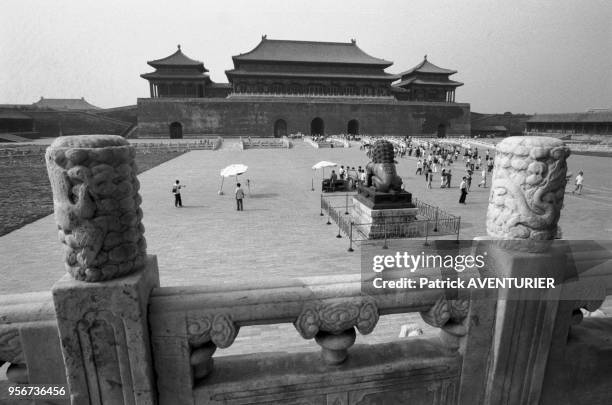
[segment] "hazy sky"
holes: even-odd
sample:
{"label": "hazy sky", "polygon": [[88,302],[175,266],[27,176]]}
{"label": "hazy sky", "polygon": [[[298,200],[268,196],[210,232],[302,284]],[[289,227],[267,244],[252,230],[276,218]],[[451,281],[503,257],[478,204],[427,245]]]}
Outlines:
{"label": "hazy sky", "polygon": [[325,1],[313,0],[241,1],[167,1],[3,0],[0,21],[0,103],[32,103],[42,96],[52,98],[74,98],[83,96],[93,104],[103,107],[136,104],[136,97],[149,97],[148,83],[138,75],[152,70],[145,61],[164,57],[174,52],[178,43],[189,57],[203,61],[215,82],[228,82],[223,71],[233,68],[230,56],[249,51],[259,43],[264,33],[271,39],[284,39],[347,42],[353,37],[366,53],[395,62],[386,72],[398,73],[419,63],[426,53],[433,64],[459,71],[451,78],[466,84],[457,90],[457,101],[471,103],[472,111],[489,113],[510,111],[518,113],[575,112],[593,108],[612,108],[612,0],[534,0],[478,1],[467,0]]}

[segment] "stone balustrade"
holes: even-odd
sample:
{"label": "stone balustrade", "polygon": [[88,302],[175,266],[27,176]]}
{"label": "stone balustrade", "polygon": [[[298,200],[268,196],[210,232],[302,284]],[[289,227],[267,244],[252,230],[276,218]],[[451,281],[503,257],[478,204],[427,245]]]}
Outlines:
{"label": "stone balustrade", "polygon": [[241,150],[250,149],[281,148],[289,149],[292,145],[288,138],[286,136],[281,138],[257,138],[253,139],[240,137],[239,140],[239,145]]}
{"label": "stone balustrade", "polygon": [[[5,363],[9,363],[6,374],[8,382],[16,384],[43,384],[66,385],[66,379],[59,337],[56,315],[51,292],[36,292],[16,295],[0,295],[0,367]],[[0,389],[3,395],[6,391],[6,387],[0,377]],[[59,399],[56,403],[68,403]]]}
{"label": "stone balustrade", "polygon": [[304,142],[307,143],[313,147],[318,149],[319,147],[319,146],[318,142],[315,142],[311,137],[307,136],[306,135],[303,139]]}
{"label": "stone balustrade", "polygon": [[[355,329],[362,334],[371,334],[381,316],[398,313],[420,312],[425,322],[441,329],[441,339],[444,343],[437,352],[441,357],[452,362],[456,361],[456,353],[467,333],[467,328],[463,323],[469,311],[469,300],[447,300],[443,290],[429,289],[397,293],[385,291],[374,296],[362,294],[362,282],[359,275],[340,276],[311,278],[306,280],[281,282],[270,280],[263,281],[260,286],[165,287],[154,290],[151,296],[150,309],[151,336],[155,364],[159,365],[157,386],[166,388],[160,395],[160,403],[191,403],[192,393],[203,379],[213,372],[213,355],[217,349],[226,348],[233,344],[242,326],[293,323],[298,335],[305,339],[314,339],[321,349],[320,367],[333,367],[347,361],[349,350],[355,341]],[[284,386],[270,381],[270,385],[282,391]],[[203,393],[207,388],[207,378],[203,383]]]}
{"label": "stone balustrade", "polygon": [[332,135],[333,136],[329,137],[330,141],[335,142],[342,145],[345,148],[349,148],[350,146],[350,142],[346,139],[340,136],[336,136]]}

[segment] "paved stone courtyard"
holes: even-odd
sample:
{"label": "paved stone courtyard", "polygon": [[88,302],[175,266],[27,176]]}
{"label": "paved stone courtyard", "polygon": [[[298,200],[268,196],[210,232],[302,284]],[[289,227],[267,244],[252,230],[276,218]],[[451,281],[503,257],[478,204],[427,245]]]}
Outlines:
{"label": "paved stone courtyard", "polygon": [[[319,207],[321,172],[313,172],[310,167],[319,161],[326,160],[356,167],[367,163],[367,155],[356,146],[348,149],[315,149],[297,140],[293,149],[239,150],[235,141],[228,140],[219,151],[192,151],[140,175],[148,253],[157,255],[162,286],[191,285],[215,283],[259,283],[266,278],[296,278],[321,275],[356,273],[360,271],[360,250],[349,254],[347,237],[336,238],[337,228],[325,225],[326,218],[321,217]],[[57,238],[52,214],[0,238],[0,276],[0,294],[47,290],[64,274],[61,245]],[[561,221],[565,239],[609,239],[612,235],[612,180],[609,158],[573,156],[569,160],[570,169],[574,174],[581,169],[585,171],[585,190],[582,197],[567,194]],[[415,158],[398,159],[398,172],[403,177],[407,189],[420,199],[461,217],[461,238],[466,239],[485,234],[485,216],[489,190],[476,187],[481,177],[476,173],[465,207],[458,204],[460,175],[463,171],[460,162],[453,167],[453,189],[439,189],[439,174],[435,178],[432,190],[426,190],[424,177],[414,175]],[[278,350],[278,335],[291,330],[291,336],[283,350],[294,348],[318,350],[318,345],[300,339],[291,325],[243,328],[236,342],[260,335],[261,350]],[[224,195],[217,194],[220,184],[219,170],[232,163],[244,163],[250,170],[239,178],[243,185],[249,178],[251,186],[247,193],[244,212],[237,212],[233,195],[235,179],[225,179]],[[382,340],[398,333],[398,324],[417,321],[418,316],[397,316],[382,317],[381,324],[369,338],[359,338],[358,343]],[[183,209],[175,209],[171,187],[176,178],[188,187],[183,192]],[[252,346],[236,344],[224,353],[254,350]],[[311,191],[311,181],[314,175],[315,191]]]}

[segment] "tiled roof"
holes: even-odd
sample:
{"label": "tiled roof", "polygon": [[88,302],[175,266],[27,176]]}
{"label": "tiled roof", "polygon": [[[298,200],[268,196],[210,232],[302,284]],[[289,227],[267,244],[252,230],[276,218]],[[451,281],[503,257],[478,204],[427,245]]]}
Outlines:
{"label": "tiled roof", "polygon": [[546,114],[538,114],[531,117],[527,122],[532,123],[582,123],[599,122],[612,123],[612,110],[606,110],[602,111],[579,113]]}
{"label": "tiled roof", "polygon": [[377,75],[371,74],[347,73],[343,74],[335,73],[326,73],[310,72],[306,73],[280,72],[270,72],[248,71],[240,70],[229,70],[225,72],[228,77],[237,76],[249,76],[272,77],[303,78],[319,78],[342,79],[344,78],[349,79],[375,79],[393,80],[397,79],[397,76],[383,72]]}
{"label": "tiled roof", "polygon": [[200,71],[207,72],[208,70],[204,68],[203,62],[192,59],[186,56],[181,50],[180,45],[178,45],[177,51],[171,55],[164,58],[147,62],[151,66],[155,68],[185,67],[197,67]]}
{"label": "tiled roof", "polygon": [[99,109],[99,107],[93,105],[87,102],[84,98],[76,99],[59,99],[43,98],[42,96],[40,100],[32,104],[34,106],[38,108],[45,108],[57,110],[90,110]]}
{"label": "tiled roof", "polygon": [[209,79],[209,75],[204,73],[198,72],[191,73],[179,72],[167,72],[165,71],[161,72],[157,71],[155,72],[139,75],[143,78],[148,79],[170,79],[193,80],[198,80]]}
{"label": "tiled roof", "polygon": [[422,73],[444,74],[448,75],[453,74],[458,72],[455,70],[444,69],[433,64],[427,60],[427,56],[425,56],[424,60],[419,64],[412,68],[399,74],[399,76],[403,76],[417,72]]}
{"label": "tiled roof", "polygon": [[233,61],[267,61],[330,63],[369,65],[376,65],[384,68],[392,65],[392,62],[370,56],[358,47],[355,41],[348,43],[303,41],[283,40],[270,40],[263,37],[261,41],[254,49],[247,53],[233,56]]}
{"label": "tiled roof", "polygon": [[414,77],[401,81],[392,85],[396,87],[405,86],[411,84],[427,85],[440,86],[451,86],[458,87],[463,85],[463,83],[451,80],[442,80],[438,81],[430,80],[418,79]]}
{"label": "tiled roof", "polygon": [[7,109],[6,110],[2,109],[4,110],[0,110],[0,119],[11,119],[28,120],[32,120],[32,117],[23,113],[19,111]]}
{"label": "tiled roof", "polygon": [[494,125],[492,126],[482,126],[480,127],[476,126],[472,126],[471,130],[474,131],[491,131],[504,132],[508,129],[504,126],[498,125]]}

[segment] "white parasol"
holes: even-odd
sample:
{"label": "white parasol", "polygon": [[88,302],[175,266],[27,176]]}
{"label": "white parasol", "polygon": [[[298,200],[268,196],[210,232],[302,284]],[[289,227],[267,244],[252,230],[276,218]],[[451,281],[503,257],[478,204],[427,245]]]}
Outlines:
{"label": "white parasol", "polygon": [[238,176],[244,173],[248,170],[248,166],[241,164],[233,164],[226,167],[220,172],[221,180],[221,185],[218,194],[220,195],[224,194],[222,190],[224,179],[226,177],[236,176],[236,182],[238,182]]}
{"label": "white parasol", "polygon": [[[311,168],[314,170],[322,169],[322,180],[325,178],[324,171],[326,167],[337,167],[338,165],[339,164],[327,161],[320,161]],[[312,181],[312,186],[311,188],[313,192],[314,190],[314,178]]]}

